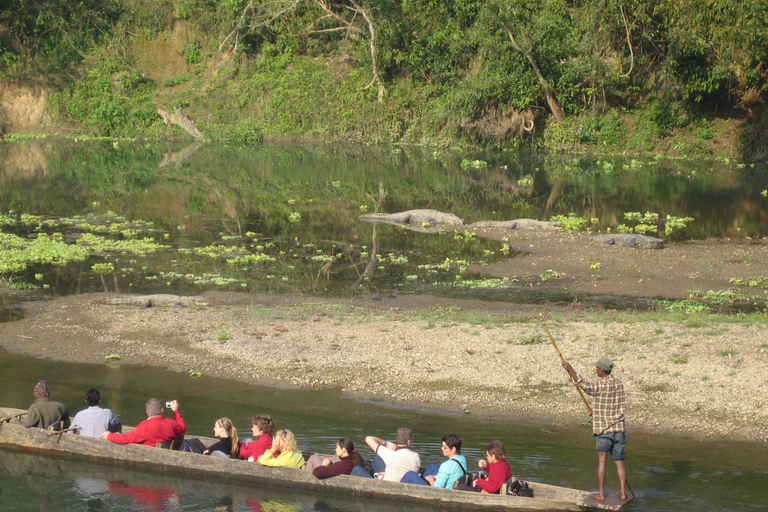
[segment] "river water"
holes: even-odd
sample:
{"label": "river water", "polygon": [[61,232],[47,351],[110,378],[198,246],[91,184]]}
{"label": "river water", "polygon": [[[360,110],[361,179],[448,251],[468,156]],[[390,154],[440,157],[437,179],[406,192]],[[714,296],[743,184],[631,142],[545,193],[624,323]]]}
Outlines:
{"label": "river water", "polygon": [[[191,294],[213,288],[254,292],[335,295],[383,293],[425,293],[526,303],[573,302],[574,296],[520,281],[475,285],[484,277],[465,270],[525,255],[524,249],[466,233],[443,233],[427,228],[416,232],[389,225],[369,224],[358,219],[362,213],[431,209],[452,213],[471,223],[482,220],[549,219],[558,216],[581,218],[590,231],[633,229],[675,240],[721,237],[768,237],[768,166],[724,160],[704,161],[517,153],[465,155],[417,148],[259,145],[251,148],[197,144],[189,148],[171,148],[143,143],[45,140],[16,144],[0,143],[0,232],[23,250],[31,249],[34,259],[3,252],[12,265],[0,266],[0,278],[10,279],[15,288],[42,289],[58,295],[96,291],[142,291]],[[643,301],[617,301],[613,298],[595,298],[594,302],[609,308],[647,309]],[[89,249],[85,260],[69,253],[73,245]],[[0,301],[0,318],[14,315]],[[666,217],[689,220],[677,224]]]}
{"label": "river water", "polygon": [[[0,351],[0,404],[26,409],[32,399],[32,386],[41,378],[47,379],[53,398],[66,404],[72,412],[81,409],[84,391],[93,385],[103,392],[103,404],[117,412],[125,424],[134,424],[143,419],[143,403],[149,396],[179,400],[188,426],[188,435],[211,435],[212,423],[222,415],[232,419],[241,437],[249,435],[250,417],[256,413],[273,414],[278,428],[289,428],[297,434],[301,450],[329,452],[339,436],[350,436],[367,456],[371,455],[362,443],[366,434],[391,439],[399,426],[408,426],[414,429],[414,445],[425,463],[440,462],[440,437],[449,432],[459,433],[463,440],[462,451],[474,465],[491,439],[504,441],[514,473],[520,478],[587,490],[595,489],[593,441],[590,428],[538,423],[521,417],[494,421],[472,415],[451,415],[350,398],[339,390],[292,390],[260,387],[205,377],[197,379],[157,368],[72,364],[35,359]],[[418,508],[375,501],[252,486],[235,485],[76,462],[57,461],[37,456],[0,451],[0,509],[17,511],[116,510],[201,511],[219,510],[342,511],[410,511]],[[628,477],[638,496],[631,511],[768,511],[768,446],[747,443],[698,441],[683,437],[655,436],[631,431],[627,454]],[[616,490],[615,472],[609,466],[608,489]]]}
{"label": "river water", "polygon": [[[445,283],[484,277],[464,274],[460,267],[521,255],[467,234],[416,233],[386,225],[376,228],[357,219],[362,213],[428,208],[454,213],[469,222],[573,215],[588,220],[591,230],[617,229],[631,212],[694,218],[667,239],[768,236],[768,167],[725,160],[697,161],[530,154],[468,155],[420,149],[301,146],[234,147],[206,145],[183,148],[124,142],[45,141],[0,145],[0,226],[4,238],[25,249],[43,233],[54,243],[26,262],[17,250],[4,247],[0,264],[13,269],[0,275],[9,286],[38,293],[61,295],[94,291],[196,293],[209,289],[329,295],[356,293],[427,293],[483,297],[471,289],[448,287]],[[295,430],[302,450],[330,452],[337,437],[350,436],[361,445],[366,434],[390,439],[401,425],[415,429],[415,446],[426,463],[440,461],[440,436],[455,431],[464,439],[463,451],[473,465],[490,439],[504,440],[515,474],[521,478],[588,490],[594,489],[594,456],[589,428],[568,428],[521,418],[492,421],[472,415],[454,416],[350,398],[340,390],[302,391],[258,387],[204,377],[198,379],[154,368],[65,364],[0,352],[0,404],[27,408],[35,382],[46,378],[56,399],[79,411],[85,389],[97,386],[126,425],[140,422],[146,398],[179,399],[192,435],[210,435],[214,419],[227,415],[245,436],[253,413],[273,414],[279,426]],[[387,503],[172,477],[0,451],[0,509],[24,512],[43,510],[159,510],[404,511],[410,508]],[[637,495],[632,511],[768,510],[768,450],[765,445],[702,441],[630,432],[628,475]],[[530,289],[508,287],[492,299],[516,302],[569,300]],[[67,259],[61,249],[91,235],[100,237],[84,259]],[[10,297],[0,293],[0,321],[14,321],[24,310]],[[370,273],[362,273],[375,246],[379,256]],[[608,487],[615,490],[615,473],[609,468]]]}

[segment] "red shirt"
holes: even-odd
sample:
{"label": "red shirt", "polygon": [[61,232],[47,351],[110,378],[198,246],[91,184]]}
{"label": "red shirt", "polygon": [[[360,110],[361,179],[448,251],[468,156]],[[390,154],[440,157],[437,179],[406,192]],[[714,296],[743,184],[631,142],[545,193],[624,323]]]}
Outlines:
{"label": "red shirt", "polygon": [[354,461],[351,455],[346,457],[343,457],[337,462],[329,466],[320,465],[314,468],[313,474],[316,478],[321,479],[327,478],[343,474],[349,475],[354,467]]}
{"label": "red shirt", "polygon": [[142,510],[151,510],[160,512],[168,510],[177,510],[179,497],[176,490],[167,488],[140,486],[129,486],[119,482],[108,482],[108,489],[115,495],[131,496]]}
{"label": "red shirt", "polygon": [[[271,448],[273,441],[273,437],[269,434],[264,433],[260,435],[253,441],[247,444],[241,444],[239,452],[240,458],[247,460],[249,457],[253,457],[256,461],[266,450]],[[275,457],[279,455],[279,450],[272,454]]]}
{"label": "red shirt", "polygon": [[155,446],[156,444],[172,440],[186,432],[186,424],[182,416],[180,411],[173,411],[174,419],[166,418],[160,415],[151,417],[138,424],[134,430],[126,434],[110,433],[107,439],[112,442],[118,444],[141,444],[149,446]]}
{"label": "red shirt", "polygon": [[493,494],[498,493],[503,483],[507,480],[512,477],[512,471],[510,465],[504,458],[495,462],[487,465],[485,469],[488,471],[488,477],[485,479],[478,479],[476,486],[488,493]]}

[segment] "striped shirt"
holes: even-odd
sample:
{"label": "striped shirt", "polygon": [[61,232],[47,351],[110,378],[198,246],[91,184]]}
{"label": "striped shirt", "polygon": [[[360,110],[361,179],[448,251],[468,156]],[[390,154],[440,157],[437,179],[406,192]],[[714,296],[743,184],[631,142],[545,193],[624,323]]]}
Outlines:
{"label": "striped shirt", "polygon": [[593,405],[593,431],[595,435],[613,432],[625,432],[625,424],[626,393],[622,382],[609,375],[596,381],[588,381],[579,376],[577,382],[578,386],[591,396],[595,397]]}

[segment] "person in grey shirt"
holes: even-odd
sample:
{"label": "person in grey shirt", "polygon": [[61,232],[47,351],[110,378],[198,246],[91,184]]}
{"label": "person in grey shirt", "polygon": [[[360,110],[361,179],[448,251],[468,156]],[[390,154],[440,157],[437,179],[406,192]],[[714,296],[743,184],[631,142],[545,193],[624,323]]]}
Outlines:
{"label": "person in grey shirt", "polygon": [[111,410],[100,407],[101,397],[100,392],[96,389],[89,389],[86,394],[85,401],[90,407],[77,413],[74,418],[72,423],[71,428],[78,428],[78,434],[89,437],[101,437],[105,431],[116,433],[120,433],[123,428],[119,419]]}

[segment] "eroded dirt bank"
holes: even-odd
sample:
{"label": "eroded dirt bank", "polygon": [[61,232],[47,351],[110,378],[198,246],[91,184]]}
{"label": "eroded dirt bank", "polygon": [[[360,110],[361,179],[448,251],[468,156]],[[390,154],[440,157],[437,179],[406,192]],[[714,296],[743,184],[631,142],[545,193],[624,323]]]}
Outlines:
{"label": "eroded dirt bank", "polygon": [[252,383],[311,387],[340,386],[350,393],[383,396],[394,402],[420,404],[437,409],[503,417],[517,416],[561,423],[584,422],[585,412],[539,322],[545,320],[561,349],[577,370],[593,376],[592,362],[605,353],[616,361],[616,375],[626,382],[629,398],[628,420],[631,429],[714,438],[768,441],[768,332],[762,323],[653,321],[652,315],[612,312],[590,313],[574,307],[535,307],[410,296],[364,300],[339,300],[208,292],[211,306],[186,308],[139,308],[94,303],[100,293],[26,303],[26,318],[0,325],[0,344],[4,349],[57,360],[103,363],[108,354],[119,354],[121,363],[158,365],[184,372],[191,370]]}

